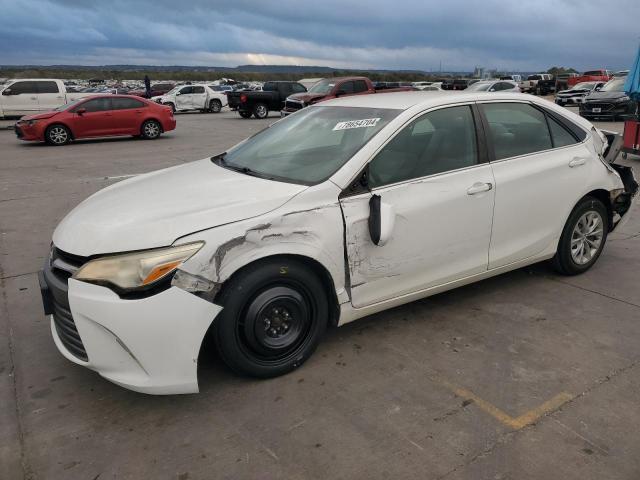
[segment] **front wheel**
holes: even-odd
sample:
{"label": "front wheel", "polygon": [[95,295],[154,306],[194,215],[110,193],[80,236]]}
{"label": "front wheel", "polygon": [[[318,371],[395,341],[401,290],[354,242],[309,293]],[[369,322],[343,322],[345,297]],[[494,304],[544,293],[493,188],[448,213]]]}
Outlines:
{"label": "front wheel", "polygon": [[48,128],[45,133],[45,141],[51,145],[59,146],[67,144],[71,139],[71,134],[68,128],[63,125],[53,125]]}
{"label": "front wheel", "polygon": [[145,139],[151,140],[156,139],[160,136],[161,132],[161,125],[155,120],[148,120],[143,123],[141,130],[141,136]]}
{"label": "front wheel", "polygon": [[294,259],[277,259],[264,261],[238,273],[227,282],[221,295],[220,302],[224,307],[214,324],[217,349],[224,362],[233,370],[242,374],[262,378],[278,376],[292,371],[309,358],[317,346],[327,326],[328,314],[328,297],[322,282],[308,266]]}
{"label": "front wheel", "polygon": [[259,119],[263,119],[267,118],[268,114],[268,108],[265,104],[259,103],[254,106],[253,112],[255,117]]}
{"label": "front wheel", "polygon": [[560,273],[566,275],[575,275],[585,272],[595,264],[604,247],[609,229],[609,217],[605,205],[598,199],[594,197],[585,197],[574,209],[568,219],[560,239],[557,252],[552,261],[555,269]]}

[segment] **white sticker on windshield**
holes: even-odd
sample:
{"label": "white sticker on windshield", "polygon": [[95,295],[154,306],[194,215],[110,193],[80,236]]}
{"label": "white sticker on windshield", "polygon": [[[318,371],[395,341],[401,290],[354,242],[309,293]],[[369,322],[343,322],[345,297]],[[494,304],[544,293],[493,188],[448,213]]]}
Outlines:
{"label": "white sticker on windshield", "polygon": [[382,118],[370,118],[368,119],[354,120],[342,122],[337,123],[332,130],[334,131],[341,130],[359,128],[374,127],[378,122]]}

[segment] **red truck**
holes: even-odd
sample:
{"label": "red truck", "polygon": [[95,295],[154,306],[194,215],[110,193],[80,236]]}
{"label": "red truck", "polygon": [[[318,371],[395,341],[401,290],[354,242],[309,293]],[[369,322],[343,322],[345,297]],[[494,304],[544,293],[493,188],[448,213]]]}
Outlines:
{"label": "red truck", "polygon": [[376,90],[370,79],[366,77],[339,77],[323,79],[315,84],[306,92],[293,94],[286,98],[285,105],[281,113],[282,117],[286,116],[312,104],[331,99],[344,96],[395,92],[417,90],[413,87],[402,87]]}
{"label": "red truck", "polygon": [[611,72],[605,69],[601,69],[599,70],[587,71],[582,74],[578,76],[568,78],[567,82],[570,89],[571,88],[578,83],[587,82],[608,82],[614,76]]}

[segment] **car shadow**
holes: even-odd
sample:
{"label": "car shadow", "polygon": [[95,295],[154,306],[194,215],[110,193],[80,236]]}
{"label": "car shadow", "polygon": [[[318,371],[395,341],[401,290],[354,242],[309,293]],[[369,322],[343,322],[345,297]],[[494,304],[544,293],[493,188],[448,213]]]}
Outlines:
{"label": "car shadow", "polygon": [[[152,142],[168,140],[170,137],[165,136],[168,134],[164,134],[154,140],[145,140],[139,137],[129,136],[108,137],[74,140],[63,146],[68,147],[90,144],[113,143],[132,141],[147,141]],[[22,142],[22,148],[30,148],[55,147],[50,145],[45,142]]]}

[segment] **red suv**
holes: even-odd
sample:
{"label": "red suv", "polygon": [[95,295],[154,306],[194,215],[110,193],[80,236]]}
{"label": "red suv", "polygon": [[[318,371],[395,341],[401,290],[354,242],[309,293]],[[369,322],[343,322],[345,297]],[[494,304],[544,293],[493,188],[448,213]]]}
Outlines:
{"label": "red suv", "polygon": [[159,137],[161,133],[175,129],[176,121],[170,108],[141,98],[124,95],[105,95],[101,96],[90,96],[51,111],[22,117],[15,125],[15,132],[19,139],[27,141],[44,141],[53,145],[63,145],[72,140],[83,138],[126,135],[137,136],[147,139],[154,139]]}

